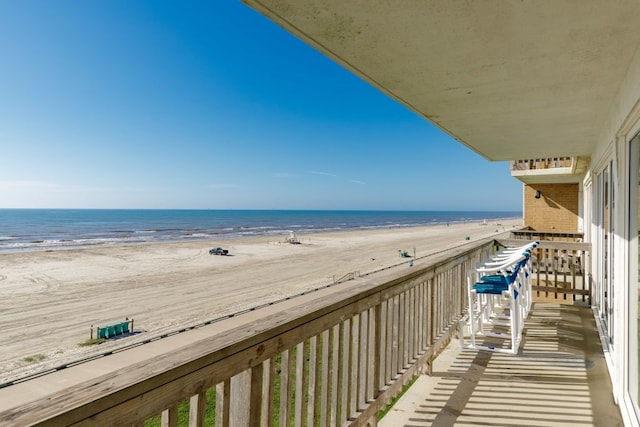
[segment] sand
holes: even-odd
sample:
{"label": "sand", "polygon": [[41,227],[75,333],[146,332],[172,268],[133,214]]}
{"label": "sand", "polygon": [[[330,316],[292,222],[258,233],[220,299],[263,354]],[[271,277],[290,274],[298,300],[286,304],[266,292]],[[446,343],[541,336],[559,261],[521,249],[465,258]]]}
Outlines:
{"label": "sand", "polygon": [[[423,262],[432,254],[521,226],[521,221],[507,220],[486,224],[472,223],[406,228],[301,235],[299,245],[282,243],[287,236],[274,236],[221,241],[203,241],[4,254],[0,254],[0,383],[110,349],[126,345],[330,284],[349,273],[367,274],[396,264],[398,268],[409,268],[410,258],[400,258],[397,250],[416,251],[416,264]],[[90,338],[90,326],[126,319],[133,318],[136,335],[88,348],[77,345]],[[230,256],[209,255],[208,249],[217,245],[229,249]],[[348,281],[336,286],[348,286]]]}

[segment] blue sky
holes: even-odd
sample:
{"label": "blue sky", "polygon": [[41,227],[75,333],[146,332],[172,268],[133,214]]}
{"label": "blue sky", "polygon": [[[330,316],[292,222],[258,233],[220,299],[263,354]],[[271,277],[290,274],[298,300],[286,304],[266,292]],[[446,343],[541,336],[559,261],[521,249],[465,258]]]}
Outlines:
{"label": "blue sky", "polygon": [[510,176],[507,163],[490,163],[238,1],[54,1],[0,1],[0,208],[161,208],[469,210],[522,210],[522,186]]}

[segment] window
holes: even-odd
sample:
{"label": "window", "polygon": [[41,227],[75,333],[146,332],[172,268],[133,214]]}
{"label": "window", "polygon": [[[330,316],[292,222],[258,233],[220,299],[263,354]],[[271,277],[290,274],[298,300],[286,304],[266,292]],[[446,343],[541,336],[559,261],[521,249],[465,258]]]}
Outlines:
{"label": "window", "polygon": [[640,241],[638,237],[640,230],[640,134],[638,134],[630,141],[629,154],[630,163],[629,184],[629,234],[628,238],[629,246],[629,308],[629,352],[628,356],[629,370],[629,393],[636,406],[636,413],[640,405],[640,377],[638,373],[640,366],[640,351],[638,347],[640,330],[640,312],[639,308],[640,300],[640,263],[638,258],[640,254]]}

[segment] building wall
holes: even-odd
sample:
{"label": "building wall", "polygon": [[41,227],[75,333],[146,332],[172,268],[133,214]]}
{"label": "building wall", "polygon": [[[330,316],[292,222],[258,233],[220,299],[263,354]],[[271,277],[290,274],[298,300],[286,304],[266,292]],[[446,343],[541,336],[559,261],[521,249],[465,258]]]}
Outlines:
{"label": "building wall", "polygon": [[[592,293],[596,302],[594,310],[598,324],[607,345],[605,356],[610,372],[615,395],[626,425],[640,426],[640,413],[637,408],[638,375],[640,368],[639,357],[633,353],[638,346],[640,332],[638,306],[628,302],[640,300],[640,293],[638,289],[638,239],[629,240],[630,231],[635,232],[635,227],[627,228],[636,218],[640,222],[640,215],[631,204],[630,193],[636,191],[635,182],[629,185],[629,142],[640,129],[640,50],[629,67],[625,78],[608,114],[600,126],[604,129],[590,156],[592,160],[590,174],[593,178],[591,196],[585,208],[590,210],[591,234],[588,239],[592,244],[591,270],[593,275]],[[614,189],[614,235],[612,256],[605,258],[604,247],[611,239],[604,239],[602,225],[598,224],[597,216],[602,204],[601,197],[597,191],[597,174],[613,160],[615,165],[613,169]],[[606,291],[612,298],[612,308],[601,304]],[[606,316],[610,313],[611,331],[602,321]],[[609,290],[604,279],[605,275],[614,279]],[[610,265],[605,261],[610,260]]]}
{"label": "building wall", "polygon": [[[538,231],[571,232],[578,232],[579,206],[579,189],[578,184],[535,184],[535,185],[524,185],[524,224]],[[541,196],[538,200],[535,197],[537,191],[541,191]]]}

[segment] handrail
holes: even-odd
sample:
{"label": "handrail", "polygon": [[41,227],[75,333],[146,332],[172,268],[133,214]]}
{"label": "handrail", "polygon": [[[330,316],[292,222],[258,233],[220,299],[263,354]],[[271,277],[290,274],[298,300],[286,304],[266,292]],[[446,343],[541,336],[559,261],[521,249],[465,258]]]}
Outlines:
{"label": "handrail", "polygon": [[584,238],[584,233],[576,232],[565,232],[547,231],[525,230],[514,230],[510,232],[511,234],[511,238],[515,239],[557,241],[582,242]]}
{"label": "handrail", "polygon": [[[513,246],[514,240],[497,239],[479,242],[443,254],[403,272],[398,269],[352,280],[338,292],[331,292],[289,305],[285,309],[263,317],[250,316],[237,326],[151,361],[134,365],[123,372],[116,372],[50,395],[43,399],[0,413],[0,422],[19,425],[45,423],[60,425],[80,424],[103,425],[142,425],[147,418],[161,413],[165,426],[177,425],[178,403],[188,399],[193,425],[202,425],[208,391],[215,390],[216,425],[269,425],[278,417],[282,426],[294,420],[297,425],[374,425],[378,410],[391,400],[414,375],[429,369],[432,361],[450,338],[466,305],[465,272],[493,251],[496,243]],[[591,247],[589,243],[541,242],[540,249],[534,256],[534,290],[538,297],[554,297],[589,304],[590,290],[589,256]],[[276,394],[280,402],[276,407]]]}
{"label": "handrail", "polygon": [[510,163],[511,171],[543,170],[572,167],[574,161],[572,157],[556,157],[552,158],[544,158],[530,159],[512,160]]}
{"label": "handrail", "polygon": [[[178,403],[188,399],[194,425],[202,425],[207,391],[214,388],[217,425],[263,425],[277,417],[284,426],[291,419],[306,425],[368,425],[375,425],[376,414],[417,374],[428,369],[438,352],[450,338],[466,305],[465,272],[494,251],[495,240],[487,239],[434,257],[407,270],[393,269],[363,278],[355,278],[337,292],[328,289],[322,296],[309,295],[308,301],[291,301],[284,310],[262,317],[254,312],[240,325],[149,361],[133,365],[123,372],[118,371],[53,394],[46,398],[0,413],[0,423],[33,424],[44,422],[60,425],[80,424],[103,425],[141,425],[148,418],[160,413],[168,426],[176,425]],[[281,405],[275,405],[277,394]]]}
{"label": "handrail", "polygon": [[[592,278],[590,268],[591,244],[582,242],[540,240],[539,246],[534,249],[532,255],[532,285],[534,301],[552,301],[560,303],[590,306],[591,302]],[[523,239],[506,239],[498,238],[497,241],[504,246],[513,246],[522,245]]]}

